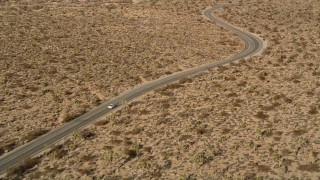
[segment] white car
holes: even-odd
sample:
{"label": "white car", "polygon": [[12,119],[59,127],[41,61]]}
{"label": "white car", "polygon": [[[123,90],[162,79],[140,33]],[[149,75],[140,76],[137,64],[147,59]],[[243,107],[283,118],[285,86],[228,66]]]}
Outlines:
{"label": "white car", "polygon": [[116,107],[116,104],[109,104],[108,107],[108,109],[112,109]]}

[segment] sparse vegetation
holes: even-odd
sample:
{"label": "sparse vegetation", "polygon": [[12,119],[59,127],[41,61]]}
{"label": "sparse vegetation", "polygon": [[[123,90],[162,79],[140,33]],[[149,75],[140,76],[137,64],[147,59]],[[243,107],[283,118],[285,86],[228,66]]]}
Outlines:
{"label": "sparse vegetation", "polygon": [[[10,133],[5,133],[1,138],[6,141],[11,141],[13,137],[21,139],[23,134],[30,132],[39,127],[50,130],[64,123],[68,123],[104,101],[132,87],[147,81],[188,68],[208,63],[221,56],[231,56],[230,52],[237,52],[242,48],[242,44],[238,37],[219,29],[198,16],[203,7],[207,6],[209,2],[198,0],[187,5],[181,2],[161,1],[153,1],[137,4],[111,0],[77,2],[73,1],[20,1],[1,1],[0,13],[1,23],[0,47],[6,47],[0,49],[0,81],[1,123],[5,123],[6,127],[0,125],[0,132],[10,128]],[[176,89],[192,82],[191,78],[184,78],[176,84],[168,86],[169,90],[162,93],[167,96],[173,96],[169,89]],[[223,40],[228,44],[222,49],[215,43]],[[104,125],[108,122],[104,121],[97,126]],[[181,11],[177,11],[178,6],[181,7]],[[216,37],[210,40],[206,37]],[[195,7],[191,8],[194,4],[199,4]],[[18,145],[24,144],[21,140]]]}
{"label": "sparse vegetation", "polygon": [[15,166],[11,168],[7,171],[7,176],[10,177],[15,177],[20,176],[28,170],[32,168],[37,165],[40,161],[40,159],[38,158],[26,158],[25,160]]}
{"label": "sparse vegetation", "polygon": [[60,159],[66,156],[67,152],[68,151],[64,149],[63,145],[56,145],[58,146],[54,146],[51,150],[48,155],[49,155],[49,157],[53,158]]}
{"label": "sparse vegetation", "polygon": [[[303,179],[317,177],[319,173],[319,122],[317,116],[320,108],[318,98],[320,82],[317,75],[319,64],[317,50],[319,43],[318,13],[319,1],[313,0],[307,2],[294,0],[279,1],[275,0],[265,1],[258,0],[258,2],[243,2],[224,11],[217,12],[220,17],[226,17],[231,23],[247,29],[251,28],[268,41],[268,48],[259,56],[250,58],[228,66],[221,66],[217,70],[213,68],[206,73],[191,77],[192,81],[182,80],[147,94],[135,102],[128,103],[114,115],[105,118],[100,125],[92,126],[92,132],[96,133],[93,140],[86,141],[81,139],[80,132],[69,138],[71,142],[61,143],[66,152],[60,159],[43,157],[39,166],[32,172],[25,172],[24,178],[29,179],[34,171],[49,177],[78,179],[84,177],[102,179],[138,177],[144,179],[178,179],[182,177],[189,179],[236,179]],[[121,32],[121,23],[127,23],[128,27],[136,27],[130,21],[137,23],[141,32],[147,34],[145,39],[153,37],[158,31],[152,22],[160,22],[163,35],[174,39],[157,45],[162,41],[154,39],[155,46],[143,41],[161,55],[147,56],[144,52],[151,50],[134,44],[112,41],[115,47],[110,54],[121,54],[121,57],[109,57],[113,60],[118,59],[117,63],[109,62],[110,66],[130,64],[130,71],[123,70],[117,74],[124,84],[130,80],[123,78],[132,73],[133,82],[142,82],[164,74],[169,74],[185,68],[177,65],[197,59],[189,57],[193,54],[198,58],[213,59],[216,55],[215,48],[222,52],[231,50],[222,48],[234,44],[227,39],[230,35],[221,30],[209,36],[207,31],[199,33],[198,40],[204,38],[204,44],[196,44],[201,50],[197,50],[187,42],[194,29],[186,28],[172,19],[171,13],[186,21],[191,19],[199,23],[199,29],[207,24],[199,15],[202,10],[214,2],[205,0],[182,1],[176,0],[160,0],[153,3],[140,3],[139,13],[133,10],[131,5],[123,6],[123,11],[130,20],[118,22],[115,26]],[[79,91],[72,89],[63,92],[67,98],[76,99],[85,96],[79,92],[91,91],[89,87],[100,90],[107,99],[116,86],[93,85],[86,81],[89,85]],[[75,109],[68,100],[60,99],[60,94],[50,87],[43,89],[34,85],[29,91],[43,91],[43,96],[51,97],[57,102],[62,102],[65,108]],[[104,80],[107,66],[101,74],[87,73],[88,79],[98,76]],[[121,63],[129,50],[131,56],[135,57],[134,63],[126,62]],[[219,38],[213,48],[205,40]],[[170,43],[174,41],[179,45],[186,44],[186,51]],[[90,57],[98,57],[93,54],[99,53],[92,48]],[[92,72],[84,62],[84,72]],[[109,10],[115,14],[121,9],[116,8]],[[183,31],[187,32],[178,37],[173,35]],[[12,74],[6,76],[6,82],[11,80]],[[82,83],[76,79],[83,76],[79,75],[74,78],[74,82]],[[125,41],[132,40],[130,34],[123,34],[128,36]],[[59,167],[52,170],[39,167]],[[24,67],[31,68],[37,65],[29,64]],[[171,31],[172,23],[178,28]],[[117,82],[108,76],[108,81]],[[125,45],[125,49],[121,49],[120,43]],[[94,158],[83,157],[83,153]],[[138,71],[133,68],[139,63]],[[214,24],[207,27],[211,31]],[[68,82],[66,74],[63,82]],[[31,110],[35,107],[23,106]],[[9,121],[19,121],[12,117]],[[98,82],[103,85],[111,82]],[[153,64],[152,59],[156,59],[157,63]],[[159,71],[154,71],[154,64]],[[141,54],[146,55],[139,60]],[[19,98],[27,98],[21,94]],[[98,31],[103,32],[105,27]],[[96,14],[102,13],[97,10]]]}
{"label": "sparse vegetation", "polygon": [[208,163],[213,160],[213,159],[212,155],[208,154],[208,152],[203,151],[201,152],[200,152],[196,154],[195,154],[194,158],[194,162],[200,165],[201,166],[207,163]]}
{"label": "sparse vegetation", "polygon": [[28,141],[28,142],[34,139],[35,139],[40,136],[48,132],[48,130],[44,129],[36,129],[36,130],[29,132],[26,136],[22,137],[22,139],[20,140],[24,141]]}
{"label": "sparse vegetation", "polygon": [[95,133],[87,129],[80,132],[81,139],[82,138],[85,140],[93,139],[95,135]]}

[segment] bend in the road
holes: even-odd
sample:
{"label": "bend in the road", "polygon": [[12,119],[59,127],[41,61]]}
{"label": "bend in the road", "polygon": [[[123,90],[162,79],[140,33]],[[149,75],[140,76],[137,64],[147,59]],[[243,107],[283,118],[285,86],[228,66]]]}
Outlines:
{"label": "bend in the road", "polygon": [[[204,11],[203,14],[208,20],[220,26],[237,34],[245,43],[245,48],[238,54],[232,57],[216,62],[185,70],[185,71],[178,72],[138,86],[125,92],[109,101],[104,103],[83,115],[64,125],[32,141],[9,152],[0,157],[0,174],[4,173],[9,168],[25,158],[34,155],[65,137],[69,135],[73,132],[86,126],[96,120],[110,113],[121,106],[120,102],[129,101],[146,93],[158,87],[175,81],[182,78],[206,71],[211,68],[229,63],[255,55],[262,51],[264,44],[262,40],[257,36],[239,29],[217,18],[212,16],[212,13],[221,8],[228,6],[228,4],[219,4]],[[107,106],[112,103],[120,105],[114,109],[108,109]]]}

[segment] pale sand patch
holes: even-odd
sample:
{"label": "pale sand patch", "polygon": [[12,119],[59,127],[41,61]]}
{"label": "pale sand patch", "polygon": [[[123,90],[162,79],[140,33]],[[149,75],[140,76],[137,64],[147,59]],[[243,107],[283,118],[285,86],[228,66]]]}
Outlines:
{"label": "pale sand patch", "polygon": [[147,0],[132,0],[132,1],[134,4],[139,3],[146,1]]}

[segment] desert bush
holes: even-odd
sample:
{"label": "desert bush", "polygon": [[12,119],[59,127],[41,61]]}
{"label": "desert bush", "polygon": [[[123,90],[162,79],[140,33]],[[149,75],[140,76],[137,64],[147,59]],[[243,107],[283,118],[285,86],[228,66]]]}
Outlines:
{"label": "desert bush", "polygon": [[152,151],[152,147],[145,147],[142,149],[146,152],[150,153]]}
{"label": "desert bush", "polygon": [[309,114],[314,115],[319,113],[316,107],[311,107],[309,111],[308,112]]}
{"label": "desert bush", "polygon": [[260,165],[256,163],[255,166],[258,170],[259,171],[263,172],[267,172],[271,171],[271,168],[268,166],[264,165]]}
{"label": "desert bush", "polygon": [[236,79],[236,77],[234,76],[229,76],[225,77],[225,80],[228,81],[235,81]]}
{"label": "desert bush", "polygon": [[97,126],[103,126],[109,123],[109,120],[105,119],[104,120],[100,120],[95,123],[94,125]]}
{"label": "desert bush", "polygon": [[270,104],[272,105],[267,106],[263,106],[262,105],[261,110],[268,111],[274,110],[274,109],[282,104],[276,102],[274,103]]}
{"label": "desert bush", "polygon": [[288,98],[284,98],[284,101],[287,103],[292,103],[294,101],[292,99]]}
{"label": "desert bush", "polygon": [[144,128],[142,127],[137,127],[133,129],[130,133],[130,134],[135,135],[137,135],[144,131]]}
{"label": "desert bush", "polygon": [[241,87],[242,87],[246,86],[247,82],[245,81],[240,81],[237,85]]}
{"label": "desert bush", "polygon": [[0,150],[0,156],[2,151],[2,155],[5,151],[10,151],[14,149],[18,144],[19,143],[12,141],[14,142],[4,143],[4,145],[1,145]]}
{"label": "desert bush", "polygon": [[8,168],[7,175],[7,176],[11,177],[15,176],[19,176],[26,172],[28,170],[32,168],[38,164],[39,162],[40,164],[40,159],[38,158],[29,158],[31,157],[27,158],[23,161],[19,163],[15,166],[9,169]]}
{"label": "desert bush", "polygon": [[145,115],[149,113],[149,111],[145,109],[142,110],[138,113],[141,115]]}
{"label": "desert bush", "polygon": [[134,149],[125,149],[124,152],[124,154],[128,156],[128,158],[131,158],[129,159],[134,158],[138,155],[138,152]]}
{"label": "desert bush", "polygon": [[203,119],[207,118],[210,114],[206,113],[201,113],[198,117],[199,119]]}
{"label": "desert bush", "polygon": [[166,86],[166,90],[169,89],[177,89],[181,87],[185,87],[183,85],[176,83],[172,83],[174,84],[170,84]]}
{"label": "desert bush", "polygon": [[169,103],[162,103],[161,106],[162,108],[167,109],[171,106],[170,105]]}
{"label": "desert bush", "polygon": [[28,141],[28,142],[34,139],[35,139],[40,136],[48,132],[50,130],[44,129],[37,129],[28,133],[27,134],[26,136],[22,137],[22,141]]}
{"label": "desert bush", "polygon": [[121,132],[117,130],[113,130],[110,132],[110,136],[111,135],[119,136],[121,133]]}
{"label": "desert bush", "polygon": [[161,95],[166,96],[172,96],[175,94],[172,92],[165,91],[167,90],[164,88],[158,88],[160,89],[156,89],[155,92]]}
{"label": "desert bush", "polygon": [[93,172],[88,169],[78,169],[77,171],[82,175],[89,175]]}
{"label": "desert bush", "polygon": [[89,130],[84,130],[79,133],[80,137],[84,139],[85,140],[93,139],[95,135],[96,134]]}
{"label": "desert bush", "polygon": [[266,79],[264,75],[261,74],[258,76],[260,80],[264,81]]}
{"label": "desert bush", "polygon": [[230,98],[239,96],[235,93],[233,92],[231,93],[226,94],[226,97]]}
{"label": "desert bush", "polygon": [[308,132],[304,129],[300,129],[292,131],[293,135],[296,136],[300,136]]}
{"label": "desert bush", "polygon": [[51,157],[54,158],[59,159],[63,158],[67,153],[67,149],[66,151],[63,147],[63,145],[57,145],[55,146],[54,146],[48,154],[50,158]]}
{"label": "desert bush", "polygon": [[207,132],[207,128],[206,127],[208,126],[204,125],[201,125],[196,128],[196,133],[200,135],[202,135],[206,133]]}
{"label": "desert bush", "polygon": [[224,117],[229,117],[231,115],[228,113],[229,112],[224,111],[220,112],[220,115]]}
{"label": "desert bush", "polygon": [[241,107],[241,103],[242,104],[244,100],[239,99],[235,99],[233,102],[233,105],[236,107]]}
{"label": "desert bush", "polygon": [[257,118],[264,120],[270,117],[268,116],[270,115],[263,113],[265,112],[260,111],[254,116]]}
{"label": "desert bush", "polygon": [[4,155],[5,149],[4,151],[3,147],[0,147],[0,157],[3,153]]}
{"label": "desert bush", "polygon": [[109,148],[107,148],[104,153],[103,156],[103,157],[106,161],[111,162],[115,160],[115,159],[119,157],[119,154],[113,150]]}
{"label": "desert bush", "polygon": [[298,169],[301,171],[314,172],[318,172],[318,173],[320,172],[320,168],[318,164],[314,163],[313,164],[299,165]]}
{"label": "desert bush", "polygon": [[93,155],[82,155],[81,157],[80,155],[80,160],[81,162],[85,162],[93,160],[94,157],[95,159],[95,156]]}
{"label": "desert bush", "polygon": [[64,118],[62,122],[65,123],[67,123],[77,118],[86,112],[86,110],[82,110],[78,112],[68,113],[65,118]]}
{"label": "desert bush", "polygon": [[213,160],[213,156],[208,153],[208,152],[203,151],[201,152],[200,152],[194,155],[193,160],[193,161],[201,166],[207,163],[208,163]]}
{"label": "desert bush", "polygon": [[230,133],[231,129],[227,128],[223,128],[221,133],[225,135],[226,134]]}
{"label": "desert bush", "polygon": [[191,83],[192,81],[192,79],[190,78],[183,78],[179,80],[179,84]]}
{"label": "desert bush", "polygon": [[119,145],[124,141],[120,139],[113,139],[109,141],[111,143],[109,144],[115,145]]}
{"label": "desert bush", "polygon": [[127,155],[128,158],[131,159],[136,157],[142,155],[142,151],[143,145],[139,144],[132,144],[130,148],[125,148],[124,150],[124,154]]}
{"label": "desert bush", "polygon": [[250,27],[249,30],[250,32],[254,33],[255,32],[254,28]]}

